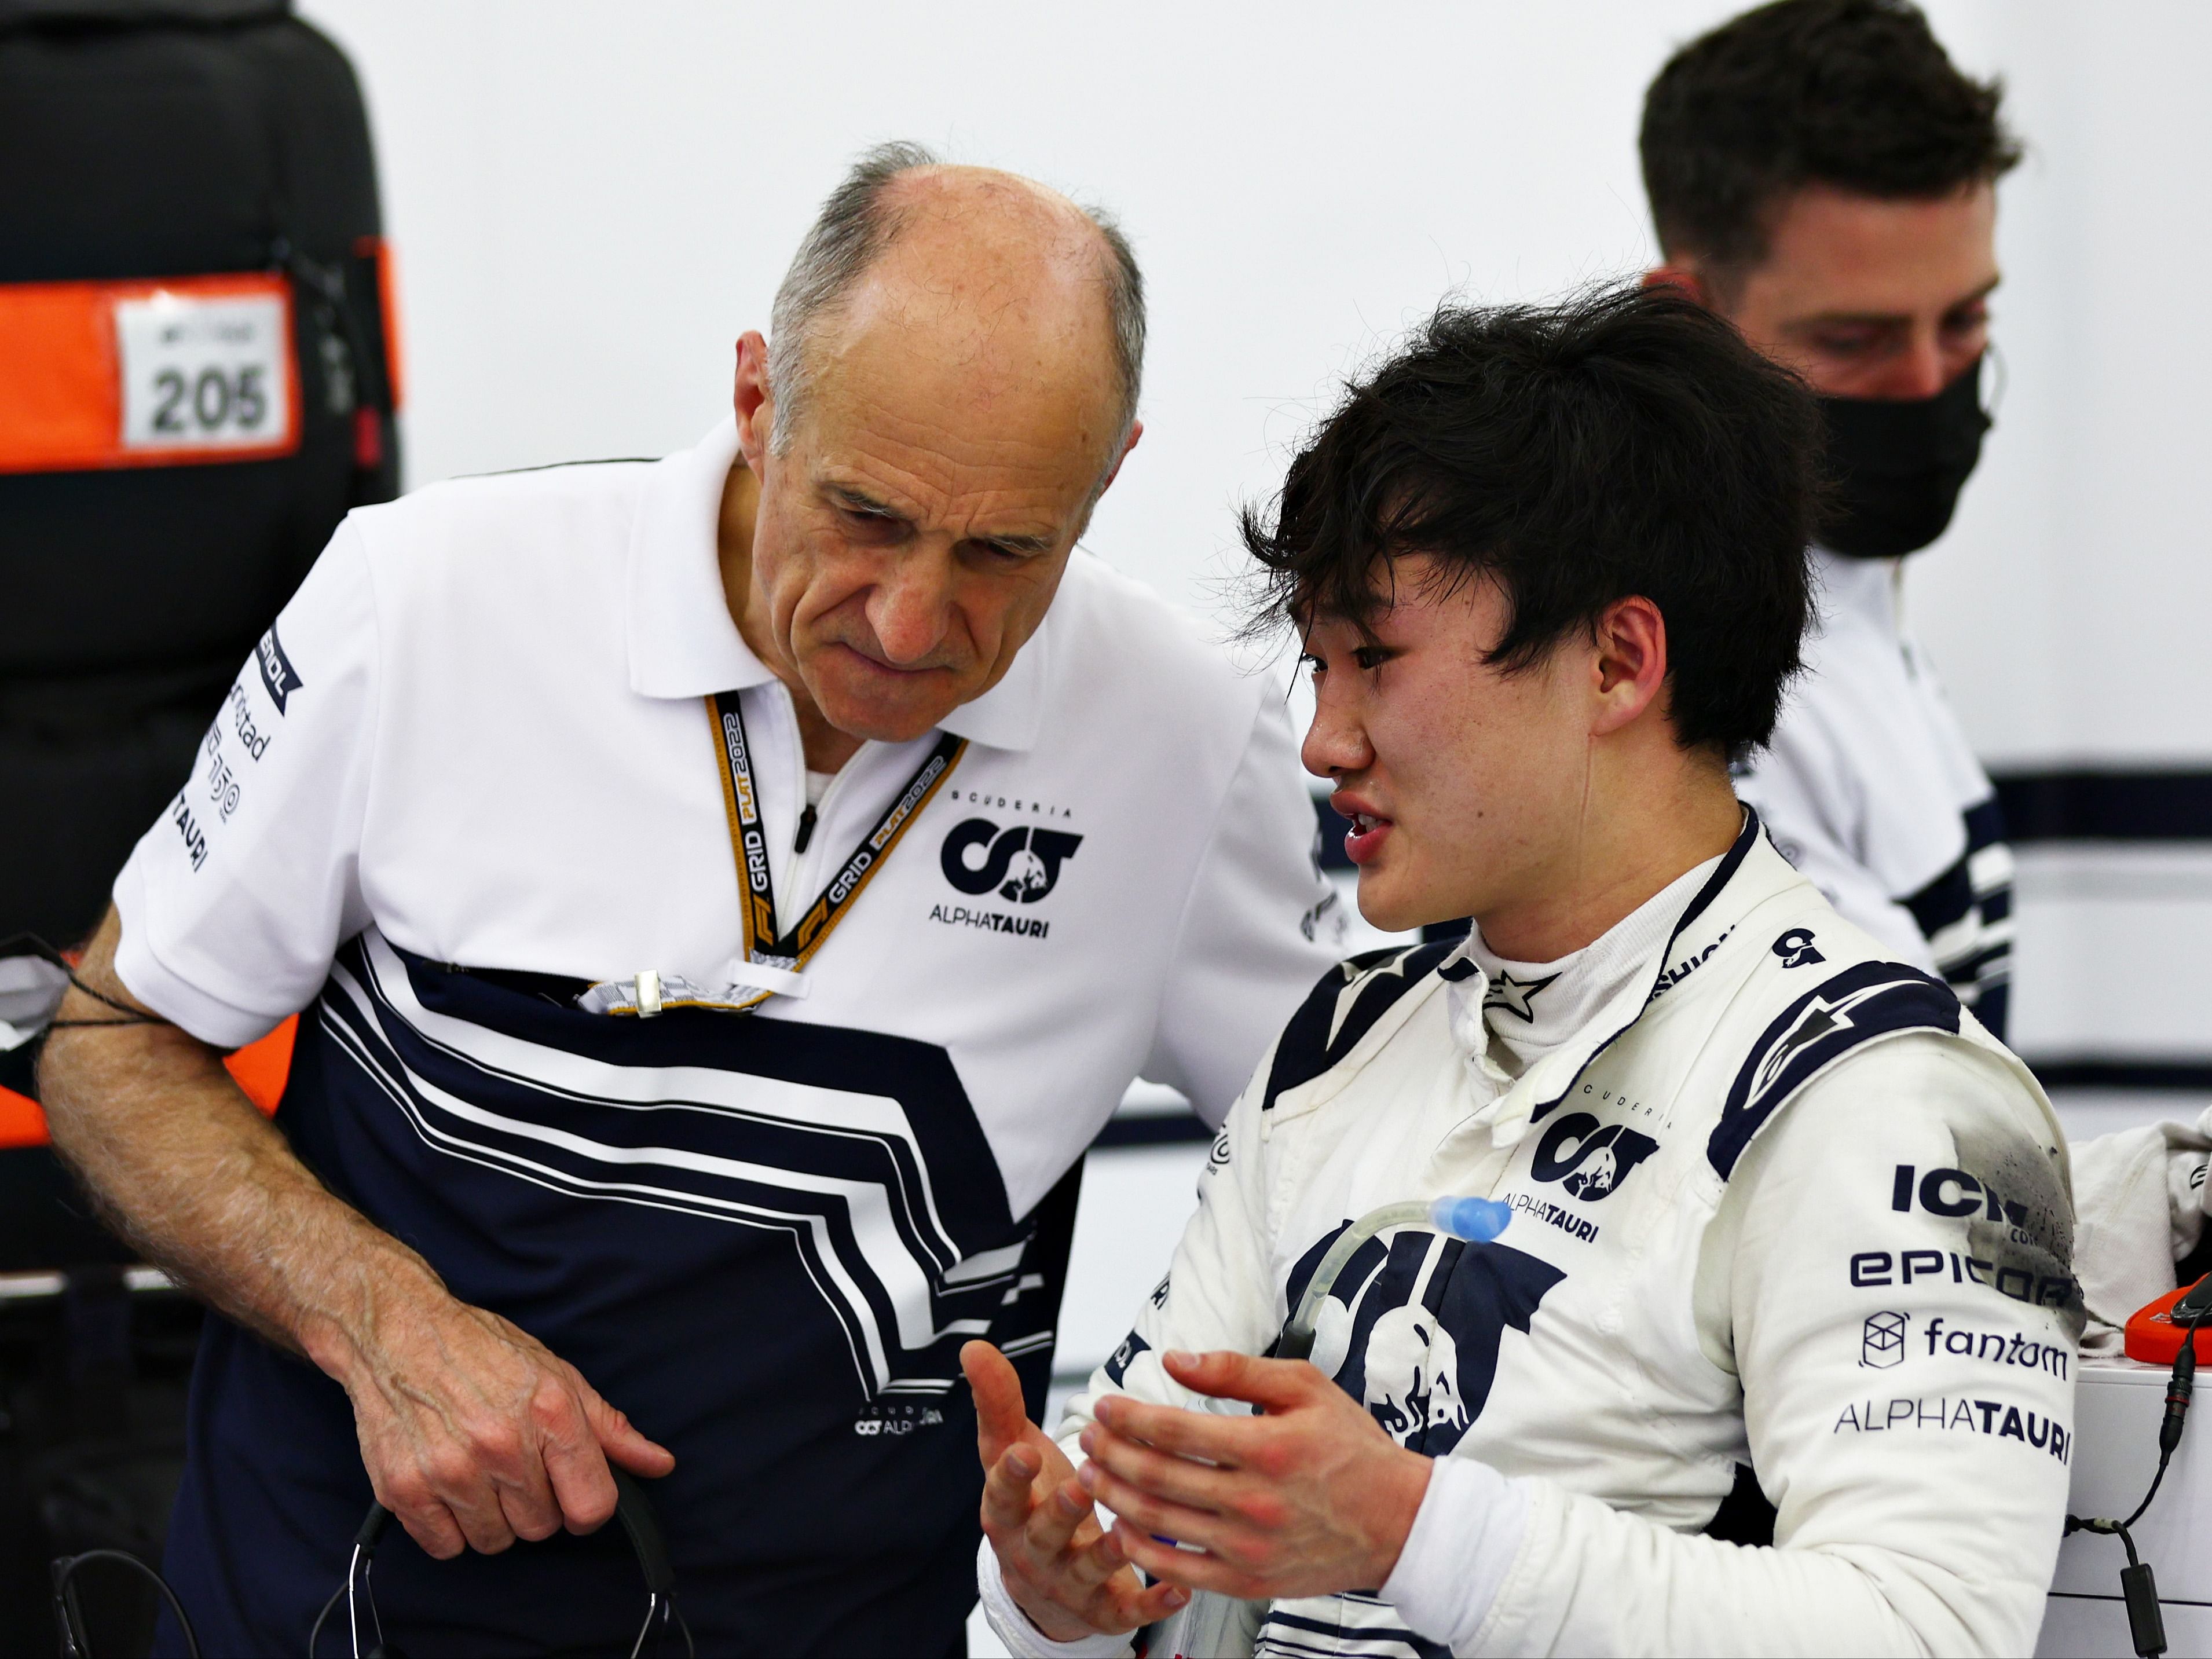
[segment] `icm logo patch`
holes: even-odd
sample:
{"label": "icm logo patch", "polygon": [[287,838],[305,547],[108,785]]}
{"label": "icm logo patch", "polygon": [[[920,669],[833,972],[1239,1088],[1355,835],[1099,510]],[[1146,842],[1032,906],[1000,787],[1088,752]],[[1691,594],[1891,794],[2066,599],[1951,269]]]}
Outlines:
{"label": "icm logo patch", "polygon": [[1785,969],[1824,963],[1826,957],[1814,947],[1814,936],[1810,930],[1802,927],[1791,927],[1778,937],[1771,947],[1772,953],[1780,959]]}
{"label": "icm logo patch", "polygon": [[1585,1202],[1600,1200],[1618,1188],[1635,1167],[1659,1149],[1656,1140],[1620,1124],[1603,1125],[1590,1113],[1571,1113],[1548,1127],[1535,1150],[1530,1173],[1539,1182],[1561,1181],[1565,1193]]}
{"label": "icm logo patch", "polygon": [[1861,1367],[1887,1369],[1899,1364],[1905,1357],[1905,1328],[1909,1316],[1899,1312],[1884,1311],[1867,1316],[1863,1325]]}
{"label": "icm logo patch", "polygon": [[1073,856],[1083,837],[1068,832],[1018,825],[1002,830],[989,820],[979,817],[965,820],[952,830],[943,844],[940,863],[945,878],[957,890],[975,896],[994,891],[1005,901],[1026,904],[1041,901],[1055,888],[1064,862]]}
{"label": "icm logo patch", "polygon": [[280,716],[285,714],[289,694],[302,688],[304,683],[286,656],[273,624],[258,641],[256,654],[261,677],[270,696]]}

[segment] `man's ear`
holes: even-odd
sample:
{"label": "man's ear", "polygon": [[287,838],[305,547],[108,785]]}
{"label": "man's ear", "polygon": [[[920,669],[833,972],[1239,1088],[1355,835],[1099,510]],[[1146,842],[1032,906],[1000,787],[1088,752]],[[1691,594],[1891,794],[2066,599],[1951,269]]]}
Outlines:
{"label": "man's ear", "polygon": [[1120,452],[1114,459],[1083,508],[1073,539],[1078,542],[1087,533],[1091,517],[1099,501],[1115,480],[1127,456],[1142,436],[1143,429],[1141,422],[1132,422],[1131,430]]}
{"label": "man's ear", "polygon": [[749,331],[738,339],[733,401],[740,451],[748,468],[758,477],[766,456],[774,416],[774,402],[769,382],[767,342],[758,331]]}
{"label": "man's ear", "polygon": [[1097,495],[1102,496],[1115,480],[1126,459],[1142,437],[1144,429],[1141,421],[1133,422],[1127,438],[1121,447],[1120,454],[1115,457],[1103,483],[1098,487]]}
{"label": "man's ear", "polygon": [[1668,647],[1663,615],[1652,601],[1639,595],[1618,600],[1602,613],[1595,627],[1595,655],[1593,735],[1606,735],[1630,726],[1658,704],[1663,713],[1662,696],[1668,670]]}
{"label": "man's ear", "polygon": [[1713,301],[1707,283],[1696,268],[1686,262],[1664,262],[1644,273],[1640,285],[1647,290],[1670,287],[1677,289],[1693,302],[1711,309]]}

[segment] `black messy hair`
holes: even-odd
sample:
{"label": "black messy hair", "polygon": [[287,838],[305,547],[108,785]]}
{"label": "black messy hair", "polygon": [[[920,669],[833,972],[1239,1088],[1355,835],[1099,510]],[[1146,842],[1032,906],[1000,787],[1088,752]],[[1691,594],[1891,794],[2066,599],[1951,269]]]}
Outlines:
{"label": "black messy hair", "polygon": [[1784,198],[1815,183],[1881,198],[1930,198],[2000,177],[2021,160],[2021,149],[1999,120],[2002,83],[1977,82],[1957,70],[1918,9],[1905,0],[1775,0],[1729,21],[1678,51],[1648,90],[1640,133],[1641,161],[1658,239],[1666,256],[1707,259],[1724,276],[1748,269],[1765,257],[1772,210]]}
{"label": "black messy hair", "polygon": [[1818,504],[1818,406],[1799,380],[1751,349],[1730,325],[1670,288],[1595,289],[1550,307],[1443,306],[1382,367],[1358,383],[1295,457],[1272,510],[1244,508],[1243,540],[1264,572],[1265,617],[1303,625],[1324,614],[1365,624],[1389,603],[1395,556],[1432,555],[1448,581],[1494,579],[1509,601],[1509,621],[1489,659],[1512,671],[1531,666],[1622,598],[1647,597],[1663,614],[1668,642],[1668,712],[1678,743],[1738,759],[1771,738],[1785,681],[1796,672],[1809,607],[1807,552]]}

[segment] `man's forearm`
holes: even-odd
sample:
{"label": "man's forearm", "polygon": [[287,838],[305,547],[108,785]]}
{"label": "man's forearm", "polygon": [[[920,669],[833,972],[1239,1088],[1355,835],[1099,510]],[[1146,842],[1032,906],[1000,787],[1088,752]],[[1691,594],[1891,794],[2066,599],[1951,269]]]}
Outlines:
{"label": "man's forearm", "polygon": [[145,1252],[225,1312],[309,1358],[347,1389],[372,1489],[423,1548],[443,1559],[469,1546],[489,1553],[560,1529],[592,1530],[615,1512],[608,1458],[647,1477],[666,1474],[674,1460],[601,1398],[580,1373],[510,1321],[455,1299],[425,1261],[323,1187],[229,1079],[216,1052],[169,1024],[127,1012],[139,1007],[112,969],[118,924],[112,910],[77,972],[98,996],[71,989],[51,1035],[40,1075],[53,1142],[121,1227]]}
{"label": "man's forearm", "polygon": [[[40,1080],[53,1143],[115,1223],[147,1255],[220,1309],[342,1378],[391,1293],[438,1293],[441,1285],[424,1261],[325,1188],[232,1081],[216,1051],[169,1024],[125,1024],[121,1014],[72,988],[58,1017],[64,1023],[48,1036]],[[79,976],[106,995],[136,1004],[112,969],[116,924],[112,915],[89,947]]]}

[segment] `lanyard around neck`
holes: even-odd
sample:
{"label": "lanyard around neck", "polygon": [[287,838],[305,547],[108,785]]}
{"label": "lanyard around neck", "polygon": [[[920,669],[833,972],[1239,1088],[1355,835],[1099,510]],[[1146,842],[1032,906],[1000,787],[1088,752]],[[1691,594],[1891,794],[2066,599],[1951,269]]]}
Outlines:
{"label": "lanyard around neck", "polygon": [[[792,928],[780,932],[758,790],[754,780],[738,692],[730,691],[707,698],[722,759],[721,775],[726,809],[739,880],[744,951],[748,962],[787,970],[803,970],[965,752],[967,740],[943,732],[911,778],[870,830],[861,837],[817,897]],[[749,1007],[771,994],[764,992]]]}

